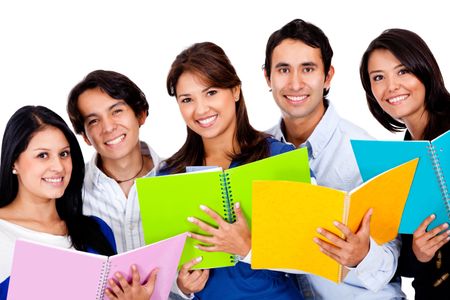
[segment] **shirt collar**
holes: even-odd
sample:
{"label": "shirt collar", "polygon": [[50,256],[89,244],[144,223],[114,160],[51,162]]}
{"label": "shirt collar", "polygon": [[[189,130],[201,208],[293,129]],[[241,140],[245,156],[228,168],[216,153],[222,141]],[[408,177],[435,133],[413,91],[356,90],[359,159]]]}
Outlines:
{"label": "shirt collar", "polygon": [[[339,116],[333,105],[327,100],[325,100],[326,111],[314,130],[310,136],[305,143],[301,144],[298,148],[307,146],[309,156],[312,158],[317,158],[329,142],[335,131],[340,120]],[[285,143],[290,144],[286,139],[283,132],[285,126],[282,117],[278,124],[270,131],[275,138]]]}

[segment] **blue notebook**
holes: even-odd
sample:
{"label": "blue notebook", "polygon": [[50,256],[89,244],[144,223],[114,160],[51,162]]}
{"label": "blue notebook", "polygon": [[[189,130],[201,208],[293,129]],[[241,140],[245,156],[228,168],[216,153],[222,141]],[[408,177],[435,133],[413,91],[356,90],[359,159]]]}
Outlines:
{"label": "blue notebook", "polygon": [[419,162],[404,210],[399,230],[400,233],[412,234],[426,217],[433,213],[436,215],[436,219],[429,226],[429,230],[445,222],[450,223],[450,200],[448,191],[450,180],[450,131],[448,131],[432,141],[380,141],[352,140],[351,142],[362,178],[366,181],[375,176],[389,169],[415,158],[419,158]]}

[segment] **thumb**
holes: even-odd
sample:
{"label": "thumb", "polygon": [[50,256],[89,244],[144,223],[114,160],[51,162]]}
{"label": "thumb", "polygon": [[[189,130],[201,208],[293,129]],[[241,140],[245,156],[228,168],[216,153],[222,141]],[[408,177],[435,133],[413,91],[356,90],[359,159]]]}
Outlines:
{"label": "thumb", "polygon": [[371,218],[373,213],[373,209],[371,207],[366,213],[363,218],[360,230],[368,235],[370,235],[370,226]]}
{"label": "thumb", "polygon": [[236,223],[245,222],[246,222],[246,220],[242,210],[239,202],[236,202],[234,205],[234,211],[236,215]]}
{"label": "thumb", "polygon": [[153,290],[154,291],[157,274],[159,271],[158,267],[157,269],[156,267],[151,273],[147,282],[146,284],[145,282],[145,287],[148,292],[150,295],[153,294]]}

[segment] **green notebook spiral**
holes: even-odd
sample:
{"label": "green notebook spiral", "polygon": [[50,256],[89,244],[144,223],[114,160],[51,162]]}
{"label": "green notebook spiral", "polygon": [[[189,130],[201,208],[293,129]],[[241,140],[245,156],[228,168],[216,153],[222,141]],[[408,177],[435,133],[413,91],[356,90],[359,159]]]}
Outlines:
{"label": "green notebook spiral", "polygon": [[[240,203],[247,221],[251,225],[252,205],[252,180],[284,180],[306,182],[310,182],[310,172],[306,147],[223,171],[219,170],[199,173],[188,173],[136,179],[137,190],[140,206],[145,242],[149,244],[186,231],[204,234],[197,226],[186,220],[190,215],[214,226],[218,224],[201,210],[199,207],[202,203],[220,214],[225,221],[235,222],[234,203]],[[235,257],[227,253],[217,252],[204,252],[194,247],[198,242],[188,237],[180,262],[181,265],[196,257],[202,256],[203,260],[195,268],[211,268],[231,266],[236,263]]]}

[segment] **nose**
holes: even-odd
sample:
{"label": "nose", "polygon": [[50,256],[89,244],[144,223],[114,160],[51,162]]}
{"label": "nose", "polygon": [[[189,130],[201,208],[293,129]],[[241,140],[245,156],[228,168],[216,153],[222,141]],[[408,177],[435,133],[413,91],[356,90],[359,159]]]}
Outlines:
{"label": "nose", "polygon": [[389,92],[393,92],[399,89],[400,85],[399,80],[393,76],[390,76],[388,79],[388,90]]}
{"label": "nose", "polygon": [[291,90],[297,91],[303,88],[303,80],[302,76],[300,72],[295,70],[290,73],[289,82],[289,86]]}
{"label": "nose", "polygon": [[111,118],[109,117],[107,117],[103,119],[103,131],[106,132],[111,132],[115,130],[116,129],[116,125],[115,121]]}
{"label": "nose", "polygon": [[60,172],[63,171],[64,167],[62,161],[61,162],[61,157],[57,156],[53,158],[51,162],[51,170],[56,172]]}
{"label": "nose", "polygon": [[196,105],[197,103],[195,110],[197,115],[201,115],[199,116],[206,114],[210,109],[210,107],[207,100],[203,98],[199,98],[198,100],[197,98]]}

